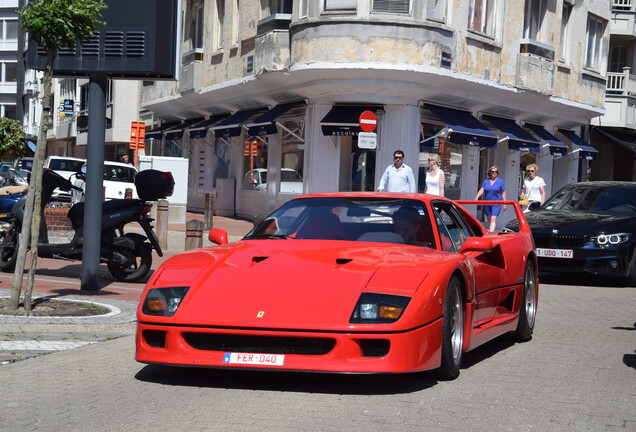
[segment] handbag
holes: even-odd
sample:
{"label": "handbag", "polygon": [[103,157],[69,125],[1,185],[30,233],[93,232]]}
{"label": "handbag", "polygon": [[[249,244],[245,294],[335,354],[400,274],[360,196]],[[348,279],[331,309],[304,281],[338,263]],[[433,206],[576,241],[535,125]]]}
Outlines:
{"label": "handbag", "polygon": [[529,204],[529,202],[528,197],[521,195],[519,199],[519,204],[522,206],[528,206]]}

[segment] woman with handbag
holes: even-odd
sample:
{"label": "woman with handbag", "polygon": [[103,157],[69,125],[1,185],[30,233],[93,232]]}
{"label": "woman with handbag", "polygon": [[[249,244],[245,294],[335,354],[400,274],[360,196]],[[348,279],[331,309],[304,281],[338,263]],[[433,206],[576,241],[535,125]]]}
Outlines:
{"label": "woman with handbag", "polygon": [[[484,200],[506,200],[505,184],[503,180],[497,176],[499,172],[497,166],[493,166],[488,169],[488,177],[483,183],[475,198],[477,201],[485,193]],[[484,205],[483,210],[484,214],[487,218],[489,225],[488,229],[490,232],[494,232],[496,228],[496,220],[502,209],[506,211],[506,205]]]}
{"label": "woman with handbag", "polygon": [[[534,202],[540,202],[542,205],[545,200],[545,188],[546,184],[544,180],[537,175],[538,171],[538,166],[535,164],[529,164],[526,168],[526,177],[524,180],[524,184],[520,198],[520,204],[525,207],[524,212],[529,211],[528,206]],[[523,198],[527,199],[527,202],[522,202]]]}

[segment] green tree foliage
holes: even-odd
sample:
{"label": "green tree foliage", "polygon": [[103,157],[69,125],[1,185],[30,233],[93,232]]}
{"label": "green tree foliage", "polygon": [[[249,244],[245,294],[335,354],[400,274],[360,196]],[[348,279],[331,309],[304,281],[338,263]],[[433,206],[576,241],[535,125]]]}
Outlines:
{"label": "green tree foliage", "polygon": [[0,118],[0,159],[14,159],[23,155],[25,145],[26,135],[21,125],[18,121],[6,118]]}
{"label": "green tree foliage", "polygon": [[10,308],[18,309],[28,246],[31,245],[31,260],[23,303],[28,312],[31,307],[31,296],[37,259],[37,248],[42,210],[41,196],[43,163],[46,150],[46,136],[48,128],[48,116],[51,110],[53,67],[58,50],[62,47],[71,47],[94,34],[94,31],[105,24],[101,19],[101,12],[108,6],[101,0],[30,0],[17,14],[21,19],[22,29],[28,32],[29,38],[47,51],[47,61],[43,78],[42,112],[29,189],[25,206],[24,221],[22,226],[11,297]]}

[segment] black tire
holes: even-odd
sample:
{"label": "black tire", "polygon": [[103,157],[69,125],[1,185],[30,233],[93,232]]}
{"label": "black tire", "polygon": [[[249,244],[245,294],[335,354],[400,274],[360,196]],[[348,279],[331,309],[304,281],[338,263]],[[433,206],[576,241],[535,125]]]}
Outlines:
{"label": "black tire", "polygon": [[13,272],[15,268],[19,247],[19,234],[18,229],[15,228],[4,234],[0,242],[0,271]]}
{"label": "black tire", "polygon": [[125,255],[129,258],[130,265],[122,265],[110,259],[107,263],[108,269],[112,276],[118,280],[124,282],[136,282],[143,278],[150,270],[152,263],[152,248],[150,244],[145,241],[145,237],[137,234],[126,234],[125,236],[133,239],[135,243],[134,250],[123,248],[116,248],[115,251]]}
{"label": "black tire", "polygon": [[436,371],[436,376],[441,380],[453,380],[459,376],[463,352],[465,310],[463,301],[462,290],[462,286],[458,278],[454,276],[450,281],[446,292],[443,317],[442,340],[442,352],[441,365]]}
{"label": "black tire", "polygon": [[535,323],[537,307],[536,271],[534,266],[529,259],[525,270],[523,292],[520,305],[518,325],[512,336],[515,341],[521,342],[531,341]]}

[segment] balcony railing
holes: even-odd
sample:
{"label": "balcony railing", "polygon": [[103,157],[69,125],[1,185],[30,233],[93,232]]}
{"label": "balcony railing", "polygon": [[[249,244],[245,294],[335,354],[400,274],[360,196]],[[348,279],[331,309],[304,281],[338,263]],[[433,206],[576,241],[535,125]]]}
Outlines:
{"label": "balcony railing", "polygon": [[622,72],[608,72],[607,74],[606,95],[611,95],[636,96],[636,76],[631,74],[631,68],[625,67]]}
{"label": "balcony railing", "polygon": [[634,0],[612,0],[612,10],[617,11],[630,11],[634,10]]}

